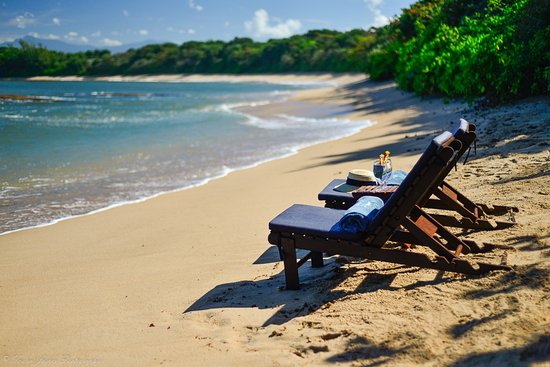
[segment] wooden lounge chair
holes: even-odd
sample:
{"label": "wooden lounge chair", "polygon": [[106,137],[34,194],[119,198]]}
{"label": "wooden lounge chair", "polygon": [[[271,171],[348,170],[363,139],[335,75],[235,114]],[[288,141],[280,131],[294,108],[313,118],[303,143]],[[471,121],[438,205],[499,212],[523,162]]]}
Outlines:
{"label": "wooden lounge chair", "polygon": [[[364,232],[348,233],[338,230],[338,224],[345,211],[341,209],[327,208],[296,204],[281,213],[269,223],[270,233],[268,239],[270,243],[278,246],[284,264],[287,289],[299,289],[298,268],[310,258],[313,267],[323,266],[323,253],[336,254],[448,271],[470,274],[481,274],[493,270],[510,270],[510,267],[466,260],[460,256],[464,254],[489,251],[499,246],[488,244],[479,244],[473,241],[464,241],[455,236],[422,209],[418,205],[436,179],[453,161],[457,150],[461,148],[461,143],[453,137],[451,133],[445,132],[433,140],[403,182],[375,216]],[[410,245],[424,246],[432,250],[433,256],[423,253],[411,251],[415,246]],[[310,250],[308,255],[297,262],[296,249]],[[408,245],[406,250],[391,248],[389,241]]]}
{"label": "wooden lounge chair", "polygon": [[[423,207],[455,212],[461,217],[459,218],[453,215],[439,214],[431,214],[442,225],[453,227],[483,230],[491,230],[507,228],[515,224],[513,213],[518,211],[518,207],[496,205],[492,206],[473,202],[464,195],[443,180],[464,154],[470,148],[476,137],[474,124],[469,124],[466,120],[462,119],[453,132],[453,136],[462,143],[462,147],[458,150],[453,164],[449,165],[443,170],[426,197],[420,202],[419,206]],[[346,209],[355,203],[358,197],[366,195],[378,196],[385,202],[398,187],[392,186],[381,187],[377,186],[365,186],[352,193],[334,191],[334,188],[346,180],[335,179],[320,192],[318,196],[319,200],[325,201],[325,207]],[[500,215],[509,214],[509,220],[492,220],[487,218],[487,215]]]}

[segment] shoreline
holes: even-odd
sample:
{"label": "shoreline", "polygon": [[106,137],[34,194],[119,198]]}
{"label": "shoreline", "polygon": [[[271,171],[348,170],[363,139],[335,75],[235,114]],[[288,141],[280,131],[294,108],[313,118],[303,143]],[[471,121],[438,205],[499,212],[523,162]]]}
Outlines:
{"label": "shoreline", "polygon": [[157,74],[151,75],[147,74],[127,76],[120,75],[106,76],[39,76],[17,79],[23,81],[43,82],[58,81],[65,81],[76,82],[83,81],[126,82],[182,82],[193,83],[222,82],[245,83],[256,82],[278,84],[324,84],[332,86],[337,86],[354,82],[365,77],[365,73],[295,73],[273,74],[265,73],[267,74]]}
{"label": "shoreline", "polygon": [[132,200],[112,203],[104,207],[92,210],[89,212],[58,218],[51,221],[17,229],[0,232],[0,237],[6,235],[17,232],[30,230],[54,225],[60,222],[73,219],[92,215],[123,206],[136,204],[157,198],[157,197],[195,188],[205,185],[213,181],[221,179],[235,172],[243,170],[252,169],[259,166],[276,160],[283,159],[299,154],[301,150],[317,145],[339,140],[359,133],[361,130],[366,129],[375,124],[377,122],[372,122],[372,124],[361,128],[357,131],[347,134],[335,137],[327,140],[317,141],[302,145],[293,149],[292,152],[262,160],[246,166],[228,169],[219,175],[206,178],[198,183],[167,191],[158,192],[152,195]]}
{"label": "shoreline", "polygon": [[[243,166],[228,168],[218,175],[207,177],[196,183],[170,190],[158,192],[151,195],[121,202],[114,202],[102,207],[94,209],[84,213],[65,216],[46,222],[1,232],[0,237],[16,232],[51,226],[63,221],[91,215],[122,206],[135,204],[153,199],[159,196],[178,192],[205,185],[212,181],[220,179],[234,172],[253,168],[272,161],[289,157],[299,153],[302,149],[352,136],[375,123],[366,119],[362,127],[358,126],[354,131],[348,132],[325,139],[308,142],[292,148],[290,152],[268,158]],[[290,104],[299,104],[292,106],[292,110],[298,113],[297,118],[311,118],[306,110],[303,96],[307,96],[317,90],[322,86],[326,88],[327,83],[333,86],[339,85],[342,81],[349,82],[357,82],[363,79],[363,74],[329,74],[301,75],[299,84],[316,86],[300,91],[291,92],[288,98],[282,101],[273,101],[269,103],[251,107],[248,103],[243,102],[245,107],[234,108],[236,113],[258,117],[269,118],[276,115],[276,111],[287,111],[291,109]],[[193,83],[213,82],[261,82],[278,84],[280,80],[283,84],[296,76],[295,74],[275,75],[250,75],[243,78],[232,75],[198,75],[194,75],[144,76],[127,77],[116,76],[110,81],[115,82],[123,81],[130,82],[139,82],[144,80],[148,82],[162,82],[168,79],[180,82],[187,82],[191,79]],[[100,81],[110,77],[80,79],[80,77],[36,77],[37,81]],[[340,80],[340,82],[330,81],[317,86],[320,79],[327,79],[332,80]],[[32,100],[37,97],[25,97]],[[342,118],[337,118],[343,122]]]}
{"label": "shoreline", "polygon": [[[250,363],[282,366],[386,363],[412,366],[432,363],[471,366],[524,359],[534,363],[547,361],[545,331],[550,325],[547,313],[550,223],[548,196],[550,162],[547,99],[479,112],[457,103],[446,104],[436,99],[421,99],[395,89],[395,83],[362,81],[336,88],[322,88],[304,92],[299,98],[321,105],[333,103],[350,112],[345,118],[370,119],[378,123],[353,135],[305,148],[293,155],[229,174],[208,184],[40,228],[0,236],[2,280],[0,290],[2,352],[9,364],[11,356],[22,356],[31,361],[45,358],[56,362],[66,355],[108,366],[206,364],[240,365]],[[409,170],[434,133],[452,128],[460,116],[477,125],[480,154],[450,174],[449,182],[477,201],[520,206],[517,226],[502,231],[467,233],[468,238],[513,246],[508,256],[515,272],[495,272],[483,277],[470,277],[368,261],[339,264],[331,257],[324,268],[313,269],[306,265],[301,270],[303,291],[279,291],[285,280],[277,253],[267,242],[269,220],[295,202],[322,206],[315,195],[333,178],[344,178],[350,169],[370,167],[373,158],[386,149],[391,150],[394,169]],[[499,254],[482,254],[493,263]]]}

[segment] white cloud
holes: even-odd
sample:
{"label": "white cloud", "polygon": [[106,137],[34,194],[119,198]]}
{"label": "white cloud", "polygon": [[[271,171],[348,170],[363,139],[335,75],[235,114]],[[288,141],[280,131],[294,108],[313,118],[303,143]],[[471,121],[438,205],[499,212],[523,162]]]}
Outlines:
{"label": "white cloud", "polygon": [[376,27],[380,27],[385,25],[389,23],[390,21],[390,19],[382,14],[380,10],[377,9],[376,11],[373,11],[374,17],[374,21],[372,25],[372,26]]}
{"label": "white cloud", "polygon": [[102,41],[102,43],[103,45],[111,47],[112,46],[118,46],[122,45],[122,41],[121,43],[120,41],[108,38],[104,38]]}
{"label": "white cloud", "polygon": [[80,35],[76,32],[75,31],[71,31],[64,35],[63,38],[69,41],[79,43],[87,43],[90,41],[89,40],[86,36]]}
{"label": "white cloud", "polygon": [[368,7],[372,7],[376,8],[380,6],[383,2],[383,0],[365,0],[365,4],[366,2]]}
{"label": "white cloud", "polygon": [[96,38],[101,36],[101,30],[100,32],[99,30],[91,34],[91,37],[96,37]]}
{"label": "white cloud", "polygon": [[122,12],[122,14],[126,17],[130,16],[129,15],[129,13],[125,8]]}
{"label": "white cloud", "polygon": [[17,27],[18,28],[24,29],[28,26],[34,24],[36,21],[33,13],[26,12],[22,15],[16,17],[12,19],[8,22],[9,24]]}
{"label": "white cloud", "polygon": [[36,32],[28,32],[27,35],[32,36],[32,37],[42,39],[57,40],[61,38],[59,35],[53,34],[51,33],[47,35],[42,35]]}
{"label": "white cloud", "polygon": [[204,9],[203,6],[200,5],[195,3],[195,0],[189,0],[188,3],[190,8],[200,12],[201,11]]}
{"label": "white cloud", "polygon": [[58,25],[60,25],[61,22],[59,18],[55,17],[53,18],[52,19],[53,24]]}
{"label": "white cloud", "polygon": [[260,9],[256,11],[253,19],[245,22],[245,27],[247,31],[260,38],[281,38],[288,37],[298,32],[301,27],[301,22],[294,19],[289,19],[285,21],[278,21],[276,25],[270,25],[270,17],[266,10]]}
{"label": "white cloud", "polygon": [[[78,34],[80,33],[73,31],[71,31],[62,36],[64,37],[63,38],[69,41],[77,43],[81,43],[85,44],[89,43],[89,39],[85,36],[81,35]],[[58,39],[61,37],[54,35],[49,34],[48,38],[53,39]]]}
{"label": "white cloud", "polygon": [[389,23],[390,19],[384,15],[382,13],[380,9],[379,8],[380,6],[383,2],[383,0],[364,0],[366,4],[368,9],[372,12],[373,17],[374,15],[374,20],[372,24],[370,25],[373,27],[380,27],[385,25]]}
{"label": "white cloud", "polygon": [[166,28],[167,31],[172,32],[178,33],[181,34],[195,34],[196,32],[195,30],[191,28],[187,29],[177,29],[173,27],[169,26],[171,27]]}
{"label": "white cloud", "polygon": [[149,33],[149,31],[144,29],[142,29],[138,31],[138,34],[143,36],[147,36]]}

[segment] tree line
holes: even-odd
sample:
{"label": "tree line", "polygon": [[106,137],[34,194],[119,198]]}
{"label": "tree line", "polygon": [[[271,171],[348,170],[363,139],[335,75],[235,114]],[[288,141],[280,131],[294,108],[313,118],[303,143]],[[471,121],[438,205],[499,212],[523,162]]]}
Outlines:
{"label": "tree line", "polygon": [[219,41],[187,42],[180,45],[169,43],[148,45],[137,49],[131,49],[124,53],[112,54],[108,51],[89,51],[70,54],[47,50],[40,45],[36,46],[20,40],[20,47],[12,47],[0,48],[0,77],[23,77],[39,75],[126,75],[172,73],[260,73],[329,71],[334,72],[365,71],[366,62],[364,46],[374,35],[364,30],[354,30],[347,32],[340,32],[328,30],[314,30],[302,35],[297,35],[284,39],[273,39],[266,42],[256,42],[249,38],[236,38],[228,42]]}

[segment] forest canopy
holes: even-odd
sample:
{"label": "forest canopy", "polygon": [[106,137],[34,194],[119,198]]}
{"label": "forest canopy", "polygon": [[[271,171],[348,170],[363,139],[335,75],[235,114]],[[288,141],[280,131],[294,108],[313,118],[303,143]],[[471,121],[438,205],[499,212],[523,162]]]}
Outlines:
{"label": "forest canopy", "polygon": [[414,4],[388,25],[377,30],[376,43],[367,56],[367,71],[373,79],[395,78],[400,88],[422,95],[440,94],[453,97],[463,97],[471,99],[483,96],[493,102],[501,102],[550,92],[550,0],[424,0]]}
{"label": "forest canopy", "polygon": [[353,30],[345,33],[328,30],[315,30],[302,35],[298,35],[283,39],[273,39],[266,42],[256,42],[249,38],[236,38],[228,42],[219,41],[187,42],[180,45],[169,43],[148,45],[138,49],[131,49],[123,53],[111,54],[107,51],[92,51],[70,54],[52,51],[21,41],[20,47],[0,48],[0,77],[47,75],[126,75],[172,73],[263,73],[329,71],[335,72],[366,71],[365,47],[374,40],[375,33],[362,30]]}

